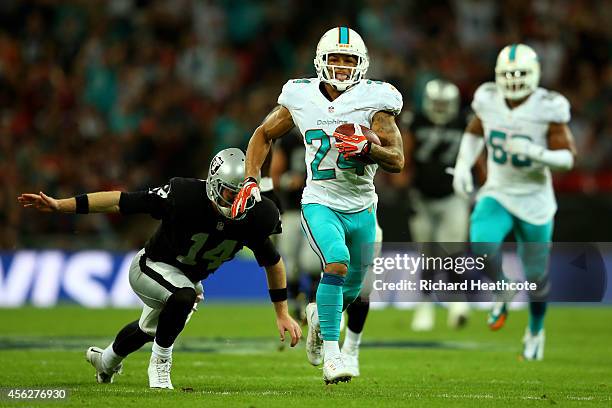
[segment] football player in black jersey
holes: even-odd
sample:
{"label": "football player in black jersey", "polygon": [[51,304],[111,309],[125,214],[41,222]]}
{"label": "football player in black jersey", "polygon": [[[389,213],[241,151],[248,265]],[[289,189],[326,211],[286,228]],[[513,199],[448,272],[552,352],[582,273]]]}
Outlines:
{"label": "football player in black jersey", "polygon": [[141,348],[145,343],[153,341],[152,354],[148,370],[150,388],[173,388],[170,376],[173,344],[203,296],[202,281],[245,246],[252,249],[259,265],[265,267],[271,300],[274,304],[280,337],[284,342],[285,330],[291,334],[291,346],[296,346],[301,336],[301,327],[288,315],[286,279],[284,264],[269,236],[280,232],[279,212],[273,203],[265,198],[260,202],[251,202],[252,209],[241,219],[228,219],[231,205],[243,182],[245,155],[240,149],[230,148],[219,152],[211,162],[207,179],[174,178],[165,186],[137,192],[108,191],[85,194],[65,199],[55,199],[44,194],[23,194],[17,199],[25,206],[48,212],[80,213],[116,213],[129,214],[146,213],[161,221],[156,232],[133,260],[129,272],[130,286],[145,304],[140,319],[126,325],[107,348],[90,347],[86,354],[87,360],[95,367],[97,382],[112,382],[114,374],[122,370],[122,360],[129,354]]}
{"label": "football player in black jersey", "polygon": [[[467,241],[469,210],[469,202],[455,194],[452,184],[452,177],[446,169],[454,166],[465,125],[465,118],[460,113],[460,95],[458,87],[450,82],[434,78],[426,84],[423,97],[423,112],[410,120],[408,133],[412,140],[408,145],[412,146],[410,158],[413,175],[413,187],[411,191],[411,201],[415,212],[410,221],[410,228],[413,242],[463,242]],[[411,328],[416,331],[427,331],[433,329],[434,321],[434,304],[430,293],[424,293],[423,302],[417,305]],[[448,321],[450,327],[460,327],[467,321],[468,305],[464,302],[450,302]],[[451,272],[447,278],[453,280],[457,275]],[[431,279],[434,277],[427,274],[421,279]]]}

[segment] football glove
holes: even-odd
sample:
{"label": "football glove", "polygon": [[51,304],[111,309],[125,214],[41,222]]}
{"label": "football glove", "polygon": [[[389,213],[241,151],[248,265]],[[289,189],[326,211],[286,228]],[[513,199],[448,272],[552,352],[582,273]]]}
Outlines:
{"label": "football glove", "polygon": [[255,178],[249,177],[245,179],[242,187],[235,198],[231,210],[231,217],[235,219],[246,213],[247,209],[247,203],[251,197],[257,202],[261,201],[261,195],[259,187]]}
{"label": "football glove", "polygon": [[334,132],[333,136],[334,136],[336,140],[335,145],[339,152],[339,153],[343,155],[345,159],[356,156],[366,156],[371,151],[371,142],[363,135],[345,135]]}
{"label": "football glove", "polygon": [[529,158],[534,158],[540,156],[545,147],[543,147],[538,145],[523,137],[513,137],[506,141],[505,145],[505,149],[508,153],[518,155],[523,155]]}
{"label": "football glove", "polygon": [[464,166],[455,166],[453,173],[453,180],[452,184],[454,190],[457,195],[466,199],[469,199],[471,193],[474,191],[473,180],[471,169]]}
{"label": "football glove", "polygon": [[545,165],[554,170],[570,170],[574,164],[574,158],[572,152],[568,149],[551,150],[534,143],[523,137],[512,137],[511,139],[507,140],[504,147],[507,152],[517,155],[523,155],[527,158]]}

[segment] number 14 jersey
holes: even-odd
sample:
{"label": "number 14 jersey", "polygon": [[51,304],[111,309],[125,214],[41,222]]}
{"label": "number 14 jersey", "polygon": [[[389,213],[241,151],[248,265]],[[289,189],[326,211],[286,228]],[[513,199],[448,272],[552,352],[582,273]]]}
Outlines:
{"label": "number 14 jersey", "polygon": [[343,93],[333,101],[329,101],[320,90],[321,83],[318,78],[289,80],[284,86],[277,102],[289,110],[295,124],[299,129],[305,145],[305,159],[307,171],[307,179],[302,198],[302,204],[317,203],[339,211],[348,212],[360,211],[377,202],[373,179],[377,168],[376,164],[367,165],[351,160],[345,160],[335,147],[333,132],[339,126],[346,123],[355,123],[371,128],[373,115],[381,110],[397,116],[402,108],[402,95],[391,85],[382,81],[363,80]]}
{"label": "number 14 jersey", "polygon": [[245,245],[252,250],[260,266],[273,266],[281,259],[269,236],[281,232],[280,216],[278,210],[272,201],[264,197],[240,220],[231,220],[220,214],[208,198],[206,192],[206,181],[197,179],[176,177],[172,179],[164,186],[143,191],[131,192],[123,192],[121,196],[120,209],[123,214],[145,213],[161,221],[154,235],[150,238],[145,247],[145,255],[153,261],[166,263],[180,269],[193,283],[205,279],[225,262],[230,261]]}

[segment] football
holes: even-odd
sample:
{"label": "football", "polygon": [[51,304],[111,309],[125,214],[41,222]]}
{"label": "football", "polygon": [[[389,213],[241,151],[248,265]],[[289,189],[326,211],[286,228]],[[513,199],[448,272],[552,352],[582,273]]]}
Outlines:
{"label": "football", "polygon": [[612,0],[515,0],[519,9],[494,0],[436,1],[364,0],[318,8],[296,0],[112,0],[104,1],[0,0],[0,131],[0,406],[191,408],[245,406],[336,406],[482,408],[612,407],[612,221],[612,167],[612,96],[612,23]]}
{"label": "football", "polygon": [[[381,145],[380,139],[376,133],[367,127],[362,125],[351,123],[347,123],[339,126],[335,129],[334,133],[334,137],[339,134],[346,136],[360,135],[364,135],[372,144]],[[367,156],[357,155],[351,158],[365,164],[371,164],[375,163],[372,159]]]}

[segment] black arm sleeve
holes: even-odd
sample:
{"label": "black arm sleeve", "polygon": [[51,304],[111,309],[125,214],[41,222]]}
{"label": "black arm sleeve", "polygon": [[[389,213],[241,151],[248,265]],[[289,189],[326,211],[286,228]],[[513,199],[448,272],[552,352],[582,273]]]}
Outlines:
{"label": "black arm sleeve", "polygon": [[149,214],[156,219],[161,219],[167,212],[169,204],[167,198],[163,198],[159,195],[154,193],[151,191],[126,192],[122,192],[120,197],[119,206],[120,212],[125,215],[141,213]]}
{"label": "black arm sleeve", "polygon": [[247,244],[248,247],[253,251],[259,266],[265,267],[274,265],[279,262],[281,257],[279,253],[269,237],[252,244]]}

